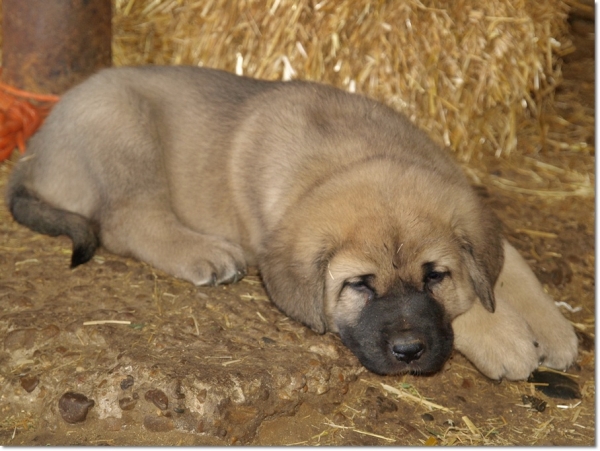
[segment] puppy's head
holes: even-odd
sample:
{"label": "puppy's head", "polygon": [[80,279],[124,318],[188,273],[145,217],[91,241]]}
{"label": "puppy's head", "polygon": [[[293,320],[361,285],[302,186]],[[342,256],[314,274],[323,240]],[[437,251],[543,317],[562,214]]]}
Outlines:
{"label": "puppy's head", "polygon": [[264,282],[272,299],[284,312],[320,333],[330,331],[338,333],[343,341],[369,370],[381,374],[415,373],[424,374],[438,371],[450,355],[453,343],[452,320],[469,309],[478,299],[490,311],[494,310],[493,288],[502,264],[502,246],[497,224],[469,191],[461,192],[457,200],[438,198],[433,192],[427,197],[430,203],[408,198],[382,202],[381,192],[362,185],[349,192],[353,185],[343,187],[343,194],[336,198],[330,194],[307,211],[298,209],[270,239],[260,260]]}

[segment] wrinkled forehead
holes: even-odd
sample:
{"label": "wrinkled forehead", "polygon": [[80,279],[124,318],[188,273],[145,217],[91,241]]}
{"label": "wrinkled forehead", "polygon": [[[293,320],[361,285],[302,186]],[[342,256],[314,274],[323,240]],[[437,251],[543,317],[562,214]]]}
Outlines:
{"label": "wrinkled forehead", "polygon": [[438,235],[430,234],[420,238],[412,236],[408,237],[399,244],[397,252],[394,258],[394,263],[399,277],[408,281],[409,279],[422,276],[422,272],[424,264],[438,271],[448,271],[457,266],[460,262],[459,244],[457,239],[451,234],[440,234]]}
{"label": "wrinkled forehead", "polygon": [[371,274],[376,276],[376,284],[383,288],[392,284],[399,278],[407,282],[419,282],[422,277],[423,264],[433,264],[435,268],[448,270],[459,264],[459,244],[450,227],[444,227],[434,223],[427,225],[424,221],[420,221],[418,225],[413,223],[408,229],[400,226],[388,227],[384,230],[380,230],[376,227],[371,227],[368,234],[364,231],[356,236],[356,239],[344,242],[333,254],[329,262],[328,275],[332,279],[353,277]]}

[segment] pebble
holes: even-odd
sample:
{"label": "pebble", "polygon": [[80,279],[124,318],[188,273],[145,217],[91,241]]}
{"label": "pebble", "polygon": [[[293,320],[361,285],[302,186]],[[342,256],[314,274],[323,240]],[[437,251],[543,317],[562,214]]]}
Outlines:
{"label": "pebble", "polygon": [[153,432],[166,432],[170,431],[174,429],[174,424],[172,419],[162,416],[152,416],[148,415],[144,417],[143,425],[146,429]]}
{"label": "pebble", "polygon": [[89,409],[95,405],[94,401],[87,398],[85,395],[72,392],[67,392],[59,399],[59,411],[63,419],[68,423],[74,424],[85,421]]}
{"label": "pebble", "polygon": [[260,339],[266,344],[276,344],[276,341],[268,337],[264,336]]}
{"label": "pebble", "polygon": [[546,408],[547,404],[547,402],[539,398],[532,396],[524,395],[523,394],[522,399],[523,404],[528,405],[532,406],[531,407],[539,412],[543,412]]}
{"label": "pebble", "polygon": [[119,407],[123,410],[133,410],[137,402],[138,401],[129,397],[125,397],[120,399],[119,400]]}
{"label": "pebble", "polygon": [[145,399],[150,402],[151,402],[157,407],[162,410],[166,410],[168,407],[168,398],[166,394],[162,391],[158,389],[148,390],[145,394]]}
{"label": "pebble", "polygon": [[133,376],[129,375],[127,375],[126,379],[123,379],[120,384],[121,389],[124,390],[125,390],[133,386],[134,382],[134,380]]}
{"label": "pebble", "polygon": [[20,384],[24,390],[30,393],[37,387],[39,382],[39,378],[37,376],[33,375],[25,375],[20,377]]}
{"label": "pebble", "polygon": [[434,416],[429,413],[425,413],[422,415],[422,419],[425,421],[429,422],[434,421]]}

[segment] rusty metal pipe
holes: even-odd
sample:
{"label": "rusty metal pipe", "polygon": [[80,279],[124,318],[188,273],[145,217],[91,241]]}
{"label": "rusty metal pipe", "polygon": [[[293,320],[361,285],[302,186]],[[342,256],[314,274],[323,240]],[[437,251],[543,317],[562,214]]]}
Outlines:
{"label": "rusty metal pipe", "polygon": [[18,88],[33,92],[59,94],[101,68],[110,66],[112,61],[111,46],[111,0],[2,0],[3,64],[2,81]]}

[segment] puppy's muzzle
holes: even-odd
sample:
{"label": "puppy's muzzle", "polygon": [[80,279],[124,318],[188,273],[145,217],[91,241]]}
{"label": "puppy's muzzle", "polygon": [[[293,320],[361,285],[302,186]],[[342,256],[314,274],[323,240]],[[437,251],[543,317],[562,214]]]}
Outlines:
{"label": "puppy's muzzle", "polygon": [[356,323],[350,324],[342,324],[339,329],[340,335],[345,345],[351,349],[365,367],[378,374],[399,374],[403,373],[428,374],[438,371],[452,352],[453,336],[451,324],[442,305],[433,299],[427,292],[405,287],[400,283],[385,294],[372,300],[364,306]]}

